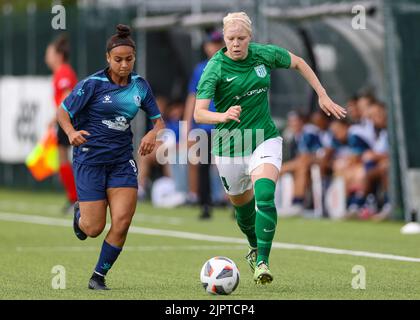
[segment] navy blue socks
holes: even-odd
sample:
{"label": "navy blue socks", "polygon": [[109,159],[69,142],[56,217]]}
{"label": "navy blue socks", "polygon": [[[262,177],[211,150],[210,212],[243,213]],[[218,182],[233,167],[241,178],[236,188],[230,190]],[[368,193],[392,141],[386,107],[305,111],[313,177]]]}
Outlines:
{"label": "navy blue socks", "polygon": [[104,240],[101,251],[99,259],[94,272],[100,275],[105,276],[112,266],[118,257],[122,249],[122,248],[117,247],[112,245],[108,243]]}

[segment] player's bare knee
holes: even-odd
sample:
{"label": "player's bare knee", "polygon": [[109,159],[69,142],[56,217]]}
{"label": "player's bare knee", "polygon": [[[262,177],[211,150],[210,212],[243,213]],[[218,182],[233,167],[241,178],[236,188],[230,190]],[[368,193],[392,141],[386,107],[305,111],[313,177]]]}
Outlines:
{"label": "player's bare knee", "polygon": [[131,223],[131,217],[129,218],[122,218],[115,222],[113,222],[113,228],[117,233],[121,234],[125,234],[127,233]]}
{"label": "player's bare knee", "polygon": [[95,238],[99,236],[103,231],[105,227],[105,224],[101,225],[92,225],[84,226],[84,231],[86,235],[92,238]]}

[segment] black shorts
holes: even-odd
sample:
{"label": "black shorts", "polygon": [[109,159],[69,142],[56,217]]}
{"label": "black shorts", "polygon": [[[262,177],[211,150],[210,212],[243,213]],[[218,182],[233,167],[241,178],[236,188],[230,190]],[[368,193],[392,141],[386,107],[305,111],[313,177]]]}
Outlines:
{"label": "black shorts", "polygon": [[57,124],[57,137],[58,145],[64,146],[68,147],[71,146],[67,135],[61,127],[61,126]]}

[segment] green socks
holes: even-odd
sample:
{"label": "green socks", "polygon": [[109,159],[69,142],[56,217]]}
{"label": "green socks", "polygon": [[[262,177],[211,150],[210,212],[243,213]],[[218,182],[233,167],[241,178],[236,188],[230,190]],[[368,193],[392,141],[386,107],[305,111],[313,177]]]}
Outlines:
{"label": "green socks", "polygon": [[236,218],[238,225],[240,229],[247,237],[249,243],[252,248],[257,248],[257,239],[255,231],[255,221],[256,217],[255,206],[255,197],[250,202],[242,206],[234,206],[236,214]]}
{"label": "green socks", "polygon": [[257,208],[255,223],[255,231],[257,239],[258,254],[257,261],[257,265],[263,261],[268,265],[269,261],[268,260],[277,223],[277,213],[274,201],[275,188],[276,186],[275,182],[267,178],[262,178],[255,181],[254,189]]}

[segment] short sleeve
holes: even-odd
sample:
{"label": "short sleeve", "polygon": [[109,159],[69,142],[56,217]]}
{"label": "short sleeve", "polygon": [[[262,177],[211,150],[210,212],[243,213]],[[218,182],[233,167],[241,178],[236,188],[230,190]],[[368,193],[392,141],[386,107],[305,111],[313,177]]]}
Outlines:
{"label": "short sleeve", "polygon": [[144,91],[144,95],[142,98],[141,109],[144,110],[149,119],[153,120],[154,119],[161,117],[161,114],[156,102],[156,101],[151,88],[147,81],[144,80],[144,85],[146,90]]}
{"label": "short sleeve", "polygon": [[197,93],[196,95],[197,99],[211,99],[214,97],[217,85],[220,79],[220,64],[213,60],[210,60],[203,72],[197,87]]}
{"label": "short sleeve", "polygon": [[75,87],[62,103],[61,106],[70,116],[73,119],[88,103],[88,102],[94,93],[94,82],[88,79],[80,82]]}
{"label": "short sleeve", "polygon": [[286,68],[286,69],[290,68],[291,62],[291,56],[287,49],[274,45],[268,45],[266,46],[267,50],[267,60],[269,61],[271,69],[272,68]]}

